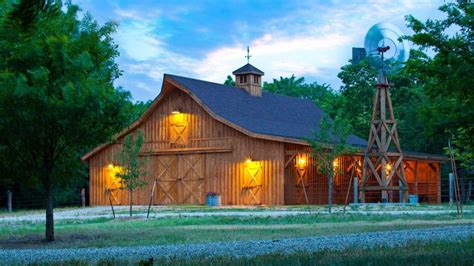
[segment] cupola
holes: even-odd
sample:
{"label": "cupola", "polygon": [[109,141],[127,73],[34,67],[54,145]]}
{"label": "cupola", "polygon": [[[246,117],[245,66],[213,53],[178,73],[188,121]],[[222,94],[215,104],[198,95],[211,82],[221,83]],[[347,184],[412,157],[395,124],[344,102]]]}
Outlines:
{"label": "cupola", "polygon": [[[247,64],[236,70],[232,72],[235,78],[236,87],[242,88],[246,90],[250,94],[253,96],[262,96],[262,77],[265,73],[247,62]],[[250,57],[250,55],[247,55],[247,61]],[[248,47],[247,50],[248,52]]]}

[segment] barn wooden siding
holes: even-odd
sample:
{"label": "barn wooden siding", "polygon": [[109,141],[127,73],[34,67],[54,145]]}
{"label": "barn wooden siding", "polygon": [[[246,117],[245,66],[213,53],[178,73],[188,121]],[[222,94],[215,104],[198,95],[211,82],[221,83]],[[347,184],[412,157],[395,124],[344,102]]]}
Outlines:
{"label": "barn wooden siding", "polygon": [[[306,204],[306,200],[304,196],[303,185],[296,169],[298,156],[305,155],[308,169],[304,178],[304,182],[308,199],[311,204],[327,204],[328,200],[328,183],[327,178],[321,175],[317,170],[317,166],[314,159],[310,156],[311,152],[309,148],[305,146],[292,144],[285,144],[285,204],[289,205],[300,204]],[[409,190],[409,194],[414,194],[419,196],[419,201],[427,203],[441,203],[440,176],[440,162],[421,159],[407,158],[404,162]],[[347,196],[349,203],[353,202],[353,183],[350,184],[350,189],[348,190],[351,179],[352,169],[354,162],[362,162],[362,156],[357,155],[353,156],[343,156],[337,159],[336,168],[333,185],[333,203],[338,204],[344,204]],[[379,202],[381,198],[380,191],[371,191],[366,193],[366,202]],[[388,194],[392,202],[399,202],[399,197],[398,191],[394,191]],[[357,166],[354,172],[360,181],[361,172],[361,167]],[[394,183],[399,182],[395,178]]]}
{"label": "barn wooden siding", "polygon": [[[153,179],[159,177],[163,180],[157,187],[156,195],[152,203],[161,204],[204,203],[205,193],[209,191],[221,193],[223,204],[283,204],[284,182],[284,144],[280,142],[251,138],[216,120],[184,92],[175,89],[169,91],[168,95],[164,97],[156,109],[138,128],[144,131],[145,144],[142,151],[147,163],[147,170],[149,174],[146,179],[148,185],[134,193],[134,204],[148,204]],[[129,204],[128,192],[119,190],[108,165],[113,163],[123,139],[118,139],[117,143],[107,147],[93,156],[89,159],[90,171],[90,191],[91,205],[100,205],[109,204],[109,196],[115,204]],[[188,132],[187,140],[183,143],[172,143],[169,137],[176,138],[170,131],[172,112],[177,110],[186,117]],[[185,180],[175,180],[181,175],[178,171],[183,166],[187,166],[189,179]],[[198,191],[193,195],[189,195],[189,189]],[[246,158],[252,158],[251,164],[245,162]],[[112,189],[112,195],[107,194],[107,189]],[[254,173],[253,182],[249,184],[252,179],[250,172]],[[167,172],[163,174],[165,167],[169,166]],[[167,195],[163,190],[169,190]]]}

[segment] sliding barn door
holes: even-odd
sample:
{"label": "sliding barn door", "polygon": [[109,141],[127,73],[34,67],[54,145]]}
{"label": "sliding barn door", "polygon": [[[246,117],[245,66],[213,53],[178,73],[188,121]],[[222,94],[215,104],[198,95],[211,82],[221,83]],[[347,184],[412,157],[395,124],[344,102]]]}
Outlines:
{"label": "sliding barn door", "polygon": [[204,193],[205,169],[204,165],[205,157],[203,154],[195,154],[191,155],[179,155],[157,156],[155,166],[156,164],[157,184],[155,199],[155,204],[165,205],[170,204],[203,204],[205,196]]}
{"label": "sliding barn door", "polygon": [[204,155],[200,154],[195,155],[179,155],[178,158],[178,184],[178,196],[181,204],[204,204],[204,168]]}

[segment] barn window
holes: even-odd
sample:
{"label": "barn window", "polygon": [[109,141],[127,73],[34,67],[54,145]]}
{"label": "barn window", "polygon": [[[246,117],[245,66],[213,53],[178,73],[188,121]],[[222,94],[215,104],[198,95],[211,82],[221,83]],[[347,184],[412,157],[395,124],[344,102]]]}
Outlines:
{"label": "barn window", "polygon": [[259,83],[259,76],[257,75],[252,76],[254,77],[254,83]]}
{"label": "barn window", "polygon": [[241,75],[240,78],[240,83],[247,83],[247,76],[245,75]]}
{"label": "barn window", "polygon": [[186,144],[188,143],[189,133],[189,128],[187,119],[187,115],[184,113],[175,112],[171,114],[170,119],[170,143],[175,144]]}

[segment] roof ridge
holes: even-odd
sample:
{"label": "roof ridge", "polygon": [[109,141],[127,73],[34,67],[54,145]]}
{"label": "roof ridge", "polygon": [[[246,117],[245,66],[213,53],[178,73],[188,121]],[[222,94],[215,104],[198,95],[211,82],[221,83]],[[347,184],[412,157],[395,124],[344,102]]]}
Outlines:
{"label": "roof ridge", "polygon": [[[203,80],[195,78],[193,78],[171,74],[164,73],[164,76],[175,77],[182,78],[190,80],[213,84],[217,85],[231,89],[240,89],[245,90],[239,87],[236,87],[220,83]],[[273,96],[280,97],[288,98],[296,100],[305,101],[313,103],[316,107],[322,110],[313,100],[309,99],[305,99],[293,96],[275,93],[263,90],[262,89],[262,93],[265,94]]]}

